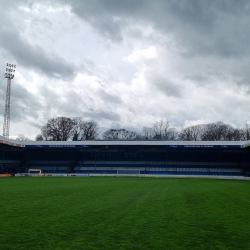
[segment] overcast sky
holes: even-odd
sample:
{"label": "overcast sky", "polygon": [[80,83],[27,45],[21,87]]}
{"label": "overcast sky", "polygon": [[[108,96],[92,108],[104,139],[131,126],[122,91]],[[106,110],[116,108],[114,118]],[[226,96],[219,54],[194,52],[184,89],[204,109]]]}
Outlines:
{"label": "overcast sky", "polygon": [[[118,0],[45,0],[41,1],[25,0],[0,0],[0,66],[4,74],[7,62],[17,65],[15,78],[12,82],[10,136],[22,134],[34,139],[48,119],[59,116],[78,117],[95,120],[103,130],[110,128],[123,128],[141,130],[143,126],[150,126],[156,121],[167,120],[175,127],[179,129],[190,125],[222,121],[241,128],[250,120],[250,35],[250,2],[241,0],[230,1],[196,0]],[[2,76],[0,80],[0,125],[3,121],[7,80]]]}

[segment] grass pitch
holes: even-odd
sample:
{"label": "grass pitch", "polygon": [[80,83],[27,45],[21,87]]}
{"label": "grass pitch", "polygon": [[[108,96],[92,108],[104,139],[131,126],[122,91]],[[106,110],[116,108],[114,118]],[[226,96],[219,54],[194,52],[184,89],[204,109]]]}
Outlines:
{"label": "grass pitch", "polygon": [[250,181],[229,180],[138,178],[91,177],[87,178],[31,178],[0,178],[0,250],[16,249],[20,250],[37,249],[55,250],[60,249],[110,249],[115,250],[126,249],[175,249],[250,249],[250,225],[249,221],[250,209]]}

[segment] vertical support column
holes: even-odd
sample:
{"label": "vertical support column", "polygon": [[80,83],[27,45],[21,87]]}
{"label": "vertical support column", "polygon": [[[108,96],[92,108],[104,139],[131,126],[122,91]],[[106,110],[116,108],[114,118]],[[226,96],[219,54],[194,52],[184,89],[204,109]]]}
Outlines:
{"label": "vertical support column", "polygon": [[4,173],[4,146],[2,149],[2,169],[1,173]]}
{"label": "vertical support column", "polygon": [[29,151],[27,148],[27,152],[25,153],[27,153],[26,158],[26,173],[28,173],[28,169],[29,165],[28,167],[29,163]]}
{"label": "vertical support column", "polygon": [[96,168],[96,154],[97,150],[95,150],[95,170]]}
{"label": "vertical support column", "polygon": [[167,176],[168,171],[167,167],[168,169],[168,150],[166,148],[166,163],[165,164],[166,174]]}

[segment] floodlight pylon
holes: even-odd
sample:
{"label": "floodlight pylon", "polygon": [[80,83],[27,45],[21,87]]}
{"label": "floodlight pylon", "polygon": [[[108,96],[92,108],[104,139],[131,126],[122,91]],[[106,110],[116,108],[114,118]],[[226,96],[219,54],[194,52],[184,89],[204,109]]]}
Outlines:
{"label": "floodlight pylon", "polygon": [[7,78],[7,88],[6,95],[5,110],[4,117],[3,132],[3,136],[7,138],[9,138],[10,120],[10,104],[11,86],[11,81],[14,77],[15,70],[12,68],[16,68],[16,65],[11,64],[7,63],[6,73],[4,75],[5,78]]}

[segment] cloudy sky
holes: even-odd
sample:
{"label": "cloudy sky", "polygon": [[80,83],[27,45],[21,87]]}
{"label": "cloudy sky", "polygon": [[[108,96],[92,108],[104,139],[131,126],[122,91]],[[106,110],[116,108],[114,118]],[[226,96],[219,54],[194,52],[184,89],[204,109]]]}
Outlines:
{"label": "cloudy sky", "polygon": [[[49,1],[21,0],[0,1],[0,66],[4,74],[7,63],[17,64],[17,72],[12,83],[10,136],[22,134],[34,139],[48,119],[59,116],[78,117],[95,120],[103,130],[110,128],[123,128],[139,130],[144,126],[151,126],[155,121],[168,120],[176,129],[195,124],[222,121],[240,128],[250,121],[250,14],[250,1],[176,0],[58,0]],[[0,124],[3,124],[3,120],[7,82],[3,75],[0,79]]]}

